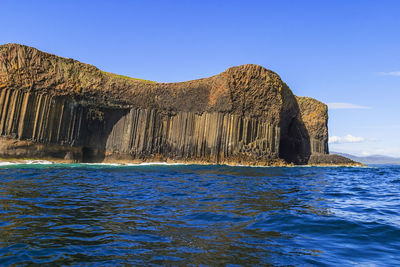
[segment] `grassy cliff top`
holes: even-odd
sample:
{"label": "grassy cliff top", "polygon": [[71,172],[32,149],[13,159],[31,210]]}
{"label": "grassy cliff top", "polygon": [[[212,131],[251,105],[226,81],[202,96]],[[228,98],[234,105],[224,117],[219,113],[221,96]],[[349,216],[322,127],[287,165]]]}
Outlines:
{"label": "grassy cliff top", "polygon": [[102,71],[102,73],[109,76],[114,78],[127,80],[132,81],[142,82],[147,83],[156,83],[155,81],[145,80],[146,79],[135,78],[123,75],[119,75],[114,73]]}

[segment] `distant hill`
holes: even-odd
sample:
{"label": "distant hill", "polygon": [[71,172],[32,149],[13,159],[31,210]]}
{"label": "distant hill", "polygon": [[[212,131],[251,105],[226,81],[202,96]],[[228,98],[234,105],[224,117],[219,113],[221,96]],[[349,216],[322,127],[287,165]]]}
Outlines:
{"label": "distant hill", "polygon": [[331,151],[330,154],[337,154],[351,159],[352,160],[363,163],[364,164],[389,164],[400,165],[400,158],[391,157],[382,155],[374,155],[361,157],[359,156],[355,156],[350,154],[338,152],[335,152]]}

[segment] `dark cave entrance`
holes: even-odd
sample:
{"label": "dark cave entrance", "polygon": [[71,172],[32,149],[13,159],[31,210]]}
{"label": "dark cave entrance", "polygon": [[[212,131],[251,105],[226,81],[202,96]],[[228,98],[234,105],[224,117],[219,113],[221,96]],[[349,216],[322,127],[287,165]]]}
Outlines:
{"label": "dark cave entrance", "polygon": [[96,162],[96,153],[95,149],[87,147],[83,147],[82,150],[82,162],[85,163],[91,163]]}
{"label": "dark cave entrance", "polygon": [[279,156],[287,161],[287,162],[297,164],[305,164],[307,163],[311,153],[310,145],[310,141],[308,133],[303,123],[295,118],[290,121],[290,122],[285,133],[281,135]]}

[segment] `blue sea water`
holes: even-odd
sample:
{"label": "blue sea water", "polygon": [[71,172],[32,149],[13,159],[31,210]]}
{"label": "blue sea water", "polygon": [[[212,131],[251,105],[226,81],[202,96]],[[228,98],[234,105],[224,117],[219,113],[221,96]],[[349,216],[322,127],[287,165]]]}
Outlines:
{"label": "blue sea water", "polygon": [[366,168],[332,167],[310,167],[274,168],[186,165],[151,165],[127,166],[68,164],[31,164],[0,166],[0,265],[74,265],[78,266],[151,265],[226,265],[237,266],[262,265],[375,266],[400,266],[400,166],[378,166]]}

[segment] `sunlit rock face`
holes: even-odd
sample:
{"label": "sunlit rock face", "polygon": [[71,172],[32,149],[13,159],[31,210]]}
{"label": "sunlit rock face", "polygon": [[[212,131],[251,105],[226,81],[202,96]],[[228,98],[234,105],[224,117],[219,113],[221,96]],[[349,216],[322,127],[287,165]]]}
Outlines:
{"label": "sunlit rock face", "polygon": [[254,165],[307,164],[310,156],[328,153],[327,106],[311,98],[296,97],[276,73],[257,65],[244,65],[230,68],[216,76],[192,81],[176,83],[158,83],[104,72],[91,65],[45,53],[33,48],[16,44],[7,44],[0,47],[0,157],[20,157],[51,158],[77,162],[120,161],[170,161],[206,163],[221,163]]}

